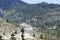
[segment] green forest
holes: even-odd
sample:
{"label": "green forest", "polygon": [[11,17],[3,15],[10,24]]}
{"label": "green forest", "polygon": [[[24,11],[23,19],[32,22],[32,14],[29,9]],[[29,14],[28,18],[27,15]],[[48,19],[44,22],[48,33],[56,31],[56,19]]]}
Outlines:
{"label": "green forest", "polygon": [[[16,26],[16,27],[12,27],[11,29],[8,30],[11,30],[14,29],[15,30],[15,28],[16,28],[17,31],[17,28],[16,27],[19,27],[19,25],[18,24],[27,23],[27,24],[30,24],[32,26],[33,30],[36,30],[40,34],[40,37],[39,38],[41,38],[41,40],[59,40],[60,37],[60,32],[59,31],[60,31],[60,5],[59,4],[53,4],[53,3],[50,3],[51,4],[43,2],[37,4],[28,4],[22,1],[17,0],[15,1],[15,0],[10,1],[10,0],[0,0],[0,18],[2,18],[0,19],[1,21],[0,21],[1,23],[0,24],[2,24],[2,23],[8,23],[8,25],[10,25],[10,26],[6,27],[7,28],[11,26],[11,23],[12,25]],[[14,34],[11,35],[12,37],[11,38],[13,38],[11,40],[13,40],[13,39],[16,40],[16,39],[14,39]],[[2,38],[2,36],[0,36],[0,40]],[[22,37],[23,37],[24,32],[23,32]],[[1,19],[3,19],[4,20],[4,22]],[[37,28],[37,29],[34,29],[34,28]],[[53,37],[50,39],[50,37]],[[24,40],[24,38],[22,40]],[[35,36],[35,35],[32,35]],[[40,39],[37,39],[40,40]],[[1,27],[1,25],[0,26]],[[2,22],[1,21],[2,21]],[[6,22],[5,22],[6,21]],[[10,24],[9,23],[10,23]],[[4,24],[5,25],[5,24]],[[3,28],[4,28],[4,27]],[[34,34],[34,33],[33,34]],[[40,33],[41,33],[41,34]],[[13,35],[13,36],[12,35]]]}

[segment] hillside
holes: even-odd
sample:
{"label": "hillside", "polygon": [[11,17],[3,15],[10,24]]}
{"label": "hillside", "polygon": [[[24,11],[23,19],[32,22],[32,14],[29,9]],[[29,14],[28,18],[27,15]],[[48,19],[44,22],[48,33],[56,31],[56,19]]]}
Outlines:
{"label": "hillside", "polygon": [[20,5],[23,5],[28,4],[24,2],[19,0],[0,0],[0,8],[5,9],[10,9],[12,7]]}
{"label": "hillside", "polygon": [[[32,26],[26,23],[18,24],[18,25],[14,25],[14,24],[9,23],[5,20],[3,18],[0,17],[0,36],[2,36],[2,39],[4,39],[4,40],[10,40],[11,37],[11,34],[14,34],[15,35],[15,37],[17,40],[20,40],[21,39],[21,35],[22,33],[21,33],[22,26],[24,28],[24,38],[27,39],[27,37],[31,39],[35,39],[36,37],[38,37],[38,33],[36,29],[38,28],[34,29],[35,27],[34,28]],[[33,34],[35,34],[35,37],[33,37]],[[18,26],[19,25],[19,26]],[[33,29],[34,29],[34,30]]]}
{"label": "hillside", "polygon": [[[11,23],[15,24],[19,23],[23,23],[24,22],[32,25],[33,26],[38,27],[42,27],[42,25],[45,25],[46,26],[54,24],[55,25],[57,24],[54,22],[57,22],[58,25],[59,23],[58,24],[59,20],[60,14],[59,15],[60,11],[60,5],[58,4],[49,4],[44,2],[37,4],[28,4],[20,0],[14,0],[10,1],[12,0],[8,0],[4,1],[6,0],[1,0],[0,4],[1,6],[0,5],[1,11],[0,9],[1,13],[0,13],[2,16],[1,17],[5,18],[7,20]],[[3,4],[3,2],[4,2],[4,3]],[[8,4],[9,4],[9,5],[8,6]],[[18,4],[19,4],[19,5],[18,6]],[[58,16],[58,19],[57,18]],[[55,18],[55,19],[54,20],[54,18]],[[48,23],[48,21],[49,21],[49,22]],[[57,19],[57,20],[56,20],[56,19]],[[51,24],[51,23],[52,23],[52,24]]]}
{"label": "hillside", "polygon": [[[5,14],[6,16],[5,15],[6,19],[8,19],[10,22],[14,23],[15,21],[16,23],[22,23],[22,22],[25,22],[28,23],[36,27],[38,27],[44,23],[45,19],[46,19],[47,22],[48,18],[50,18],[49,15],[53,16],[51,18],[55,15],[55,16],[57,18],[60,12],[59,10],[60,10],[60,8],[59,8],[60,6],[59,5],[56,7],[56,5],[54,4],[53,5],[50,4],[47,5],[47,4],[44,4],[44,5],[41,4],[41,5],[39,5],[38,6],[34,4],[34,5],[23,5],[23,6],[16,6],[8,10],[7,13]],[[44,5],[47,7],[44,7]],[[51,5],[52,7],[49,6]],[[57,13],[56,15],[55,13]],[[59,19],[57,19],[58,21]],[[42,6],[41,6],[42,5]],[[54,6],[53,6],[54,5]],[[52,8],[53,7],[53,8]],[[7,15],[6,14],[7,14]],[[46,18],[45,17],[46,17]]]}
{"label": "hillside", "polygon": [[3,33],[1,34],[5,33],[9,33],[15,30],[16,30],[16,26],[12,24],[7,22],[7,21],[0,17],[0,34]]}
{"label": "hillside", "polygon": [[[5,32],[8,31],[8,33],[15,30],[16,31],[17,30],[18,31],[18,35],[15,35],[20,37],[19,35],[21,35],[21,34],[19,34],[19,32],[21,31],[21,29],[19,29],[23,27],[25,30],[26,33],[25,34],[26,34],[25,36],[27,37],[29,35],[30,35],[29,38],[32,37],[33,34],[35,33],[35,36],[37,33],[40,32],[42,36],[42,35],[45,36],[45,33],[46,33],[46,37],[48,35],[49,36],[49,33],[51,33],[52,34],[52,37],[55,37],[56,38],[56,35],[57,37],[60,37],[60,32],[59,32],[60,31],[60,4],[49,4],[49,3],[42,2],[37,4],[28,4],[20,0],[0,0],[0,17],[2,18],[0,20],[2,21],[0,24],[1,33],[2,33],[2,30],[4,32],[5,31]],[[3,20],[5,20],[3,21]],[[37,29],[37,28],[39,28]],[[7,29],[5,30],[5,29]],[[54,29],[52,30],[52,29]],[[18,26],[18,27],[17,26]],[[28,35],[27,34],[28,34]],[[26,36],[27,35],[27,36]],[[40,36],[40,35],[39,35]],[[45,37],[44,38],[45,38]],[[48,37],[47,37],[48,38]]]}

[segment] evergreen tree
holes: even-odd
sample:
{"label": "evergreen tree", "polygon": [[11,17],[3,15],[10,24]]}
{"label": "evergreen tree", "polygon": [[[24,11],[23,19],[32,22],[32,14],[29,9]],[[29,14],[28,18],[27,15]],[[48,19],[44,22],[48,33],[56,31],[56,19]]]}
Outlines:
{"label": "evergreen tree", "polygon": [[17,39],[13,36],[15,36],[12,32],[11,36],[11,40],[15,40]]}
{"label": "evergreen tree", "polygon": [[41,34],[40,38],[43,39],[43,35]]}
{"label": "evergreen tree", "polygon": [[21,33],[22,31],[22,36],[21,34],[22,40],[26,40],[24,38],[24,29],[22,27]]}
{"label": "evergreen tree", "polygon": [[6,22],[9,22],[9,20],[6,20]]}
{"label": "evergreen tree", "polygon": [[17,30],[13,33],[16,34],[17,34]]}
{"label": "evergreen tree", "polygon": [[0,36],[0,40],[3,40],[1,34]]}
{"label": "evergreen tree", "polygon": [[35,34],[33,34],[33,37],[35,37]]}

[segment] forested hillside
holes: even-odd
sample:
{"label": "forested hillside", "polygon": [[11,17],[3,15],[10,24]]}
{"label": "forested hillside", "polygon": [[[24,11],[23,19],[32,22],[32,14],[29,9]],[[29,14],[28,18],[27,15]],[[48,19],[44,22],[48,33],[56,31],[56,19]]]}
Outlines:
{"label": "forested hillside", "polygon": [[[30,24],[33,28],[34,27],[39,28],[39,32],[40,30],[44,30],[44,31],[51,27],[54,29],[54,28],[58,28],[56,30],[56,32],[58,35],[59,36],[60,36],[59,32],[60,34],[59,30],[60,32],[60,4],[55,4],[49,3],[51,4],[43,2],[36,4],[28,4],[20,0],[0,0],[0,17],[1,17],[5,20],[6,20],[10,23],[15,25],[21,23],[19,24],[24,23]],[[54,27],[55,26],[57,27]]]}

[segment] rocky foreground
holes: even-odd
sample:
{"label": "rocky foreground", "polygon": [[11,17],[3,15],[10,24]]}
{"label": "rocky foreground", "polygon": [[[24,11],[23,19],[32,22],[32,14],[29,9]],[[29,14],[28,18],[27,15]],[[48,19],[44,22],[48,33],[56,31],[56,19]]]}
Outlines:
{"label": "rocky foreground", "polygon": [[35,28],[30,25],[26,23],[21,23],[16,25],[12,24],[5,20],[1,18],[0,19],[0,37],[1,35],[2,39],[7,40],[11,40],[12,34],[13,34],[15,39],[18,40],[22,40],[21,34],[22,35],[21,29],[23,28],[24,30],[24,39],[29,40],[37,40],[39,37],[39,31],[38,33],[36,29],[38,28]]}

